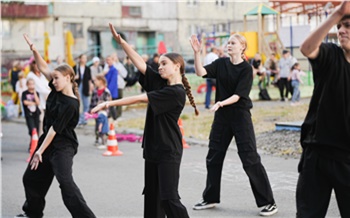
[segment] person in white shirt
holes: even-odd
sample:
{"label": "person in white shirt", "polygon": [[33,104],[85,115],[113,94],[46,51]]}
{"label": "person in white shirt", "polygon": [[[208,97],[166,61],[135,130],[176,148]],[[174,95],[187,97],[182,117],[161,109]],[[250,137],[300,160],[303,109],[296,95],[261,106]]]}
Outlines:
{"label": "person in white shirt", "polygon": [[46,100],[51,90],[47,83],[49,83],[45,76],[40,72],[35,61],[33,61],[30,65],[30,71],[27,76],[27,80],[32,79],[34,80],[35,84],[35,89],[39,94],[40,105],[39,106],[40,111],[39,126],[38,134],[41,135],[43,130],[43,120],[45,112],[46,106]]}

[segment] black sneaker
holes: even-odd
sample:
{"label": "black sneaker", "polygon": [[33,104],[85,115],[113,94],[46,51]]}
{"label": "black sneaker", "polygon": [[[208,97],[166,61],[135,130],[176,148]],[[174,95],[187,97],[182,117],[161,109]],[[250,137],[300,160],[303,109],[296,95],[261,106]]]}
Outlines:
{"label": "black sneaker", "polygon": [[278,211],[278,209],[276,203],[272,204],[271,204],[264,206],[265,207],[261,210],[260,215],[261,216],[271,216],[277,213]]}
{"label": "black sneaker", "polygon": [[23,214],[19,214],[15,216],[13,217],[15,218],[29,218],[28,214],[27,216],[26,213],[21,213]]}
{"label": "black sneaker", "polygon": [[193,210],[200,210],[209,209],[215,207],[216,203],[209,203],[205,201],[202,198],[198,203],[193,206]]}

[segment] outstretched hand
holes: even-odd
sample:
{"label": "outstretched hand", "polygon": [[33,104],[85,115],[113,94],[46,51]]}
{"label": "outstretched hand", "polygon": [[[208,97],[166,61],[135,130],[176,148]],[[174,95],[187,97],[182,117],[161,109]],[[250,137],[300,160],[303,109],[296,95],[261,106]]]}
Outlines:
{"label": "outstretched hand", "polygon": [[343,16],[345,15],[349,15],[350,13],[350,1],[343,1],[338,7],[337,9],[339,13]]}
{"label": "outstretched hand", "polygon": [[42,156],[40,152],[38,151],[36,152],[35,152],[31,162],[30,164],[31,166],[31,170],[36,170],[38,167],[40,162],[41,164],[42,162]]}
{"label": "outstretched hand", "polygon": [[190,38],[190,41],[193,51],[196,52],[196,53],[201,51],[201,45],[196,35],[192,35]]}
{"label": "outstretched hand", "polygon": [[91,111],[91,113],[95,113],[103,109],[109,108],[108,107],[108,102],[105,102],[101,103],[94,107]]}
{"label": "outstretched hand", "polygon": [[110,30],[114,38],[118,44],[121,44],[124,40],[121,36],[121,35],[117,33],[114,27],[110,22],[109,24]]}
{"label": "outstretched hand", "polygon": [[32,42],[27,34],[23,34],[24,37],[26,41],[30,48],[30,50],[34,51],[35,49],[36,51],[36,48]]}

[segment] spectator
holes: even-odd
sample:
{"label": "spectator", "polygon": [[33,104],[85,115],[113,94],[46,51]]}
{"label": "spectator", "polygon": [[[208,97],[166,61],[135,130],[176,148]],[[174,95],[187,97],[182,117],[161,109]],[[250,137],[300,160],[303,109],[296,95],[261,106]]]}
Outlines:
{"label": "spectator", "polygon": [[278,83],[280,94],[281,101],[287,101],[288,99],[288,93],[290,92],[289,77],[291,69],[293,65],[293,60],[288,50],[283,50],[283,52],[282,56],[279,61],[279,67],[280,71],[278,75]]}
{"label": "spectator", "polygon": [[43,121],[46,108],[46,100],[51,90],[49,86],[48,85],[48,81],[44,75],[40,72],[36,63],[36,61],[33,61],[30,65],[30,71],[27,76],[27,80],[32,79],[34,80],[35,88],[36,92],[40,93],[39,94],[40,105],[39,106],[40,113],[39,122],[38,134],[39,136],[42,134],[43,130]]}
{"label": "spectator", "polygon": [[[106,58],[106,63],[108,66],[108,70],[105,76],[107,82],[107,86],[111,94],[112,100],[114,100],[118,99],[118,81],[117,83],[118,75],[118,71],[114,66],[114,64],[112,56],[111,55]],[[112,121],[116,121],[117,117],[116,107],[110,107],[109,110],[109,117],[110,117],[114,120]]]}
{"label": "spectator", "polygon": [[[30,137],[32,137],[32,133],[34,128],[39,129],[39,125],[40,111],[39,107],[40,103],[39,94],[35,89],[35,83],[34,79],[31,78],[26,81],[26,84],[27,90],[24,91],[21,97],[21,101],[23,105],[23,110],[28,130],[28,133]],[[31,141],[30,141],[28,149],[29,152],[30,150]]]}
{"label": "spectator", "polygon": [[20,114],[24,117],[23,105],[21,100],[22,98],[22,94],[26,89],[27,91],[27,81],[25,77],[24,78],[24,74],[25,73],[21,72],[18,75],[18,81],[16,83],[16,90],[15,90],[19,99],[20,99],[20,110],[19,114]]}
{"label": "spectator", "polygon": [[270,58],[266,60],[265,64],[264,65],[266,69],[267,86],[269,86],[270,82],[270,78],[273,77],[271,84],[276,84],[276,80],[278,76],[279,70],[278,66],[278,62],[276,58],[275,53],[271,53]]}
{"label": "spectator", "polygon": [[[205,108],[208,109],[210,108],[211,98],[212,88],[216,86],[216,79],[214,78],[206,78],[206,89],[205,104]],[[205,56],[203,65],[205,66],[212,63],[214,61],[219,58],[218,54],[219,52],[217,48],[215,47],[213,47],[209,53]]]}
{"label": "spectator", "polygon": [[126,87],[130,87],[134,85],[135,85],[136,81],[137,83],[138,78],[136,69],[131,60],[127,55],[126,58],[126,62],[124,66],[126,69],[128,73],[127,72],[126,83]]}
{"label": "spectator", "polygon": [[93,89],[93,85],[92,80],[90,68],[86,66],[87,58],[87,56],[83,54],[82,53],[79,57],[79,63],[75,66],[73,68],[75,72],[76,77],[75,78],[79,88],[79,92],[82,104],[82,109],[79,120],[78,125],[79,127],[83,126],[87,124],[87,121],[84,114],[89,110],[90,99],[89,98]]}
{"label": "spectator", "polygon": [[300,84],[303,84],[303,82],[300,77],[306,74],[300,69],[300,65],[297,61],[292,67],[291,72],[291,83],[293,90],[292,101],[291,105],[294,106],[298,104],[300,100],[300,90],[299,88]]}
{"label": "spectator", "polygon": [[254,57],[251,61],[251,64],[253,68],[253,80],[256,74],[257,75],[259,76],[259,80],[258,84],[259,90],[261,90],[265,89],[265,82],[266,70],[263,66],[262,64],[261,55],[258,53],[256,53]]}
{"label": "spectator", "polygon": [[91,73],[92,81],[95,81],[97,75],[104,72],[103,71],[101,64],[100,66],[100,59],[97,57],[93,57],[92,62],[92,66],[91,64],[90,69]]}

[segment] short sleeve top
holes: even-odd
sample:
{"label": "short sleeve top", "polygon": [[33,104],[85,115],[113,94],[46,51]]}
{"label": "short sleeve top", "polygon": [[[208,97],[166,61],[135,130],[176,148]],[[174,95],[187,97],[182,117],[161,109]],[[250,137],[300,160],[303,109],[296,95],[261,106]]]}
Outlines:
{"label": "short sleeve top", "polygon": [[181,160],[183,147],[182,146],[182,136],[178,124],[179,117],[184,107],[186,99],[186,93],[182,84],[171,85],[167,85],[167,80],[162,79],[158,72],[157,72],[147,65],[145,75],[141,74],[139,80],[140,83],[147,93],[148,101],[149,101],[147,111],[142,146],[144,150],[143,153],[145,160],[155,162],[166,162],[179,163]]}
{"label": "short sleeve top", "polygon": [[322,43],[319,48],[319,54],[317,58],[313,59],[309,59],[313,70],[314,88],[313,95],[310,102],[308,113],[302,126],[301,137],[301,142],[303,146],[310,145],[324,145],[329,148],[331,147],[339,150],[338,153],[347,154],[347,158],[350,162],[350,64],[346,59],[343,51],[338,45],[331,43]]}
{"label": "short sleeve top", "polygon": [[203,77],[208,78],[216,78],[216,92],[215,101],[222,101],[230,97],[235,94],[240,97],[239,101],[231,105],[224,107],[234,108],[236,107],[248,109],[252,108],[252,104],[251,100],[249,96],[251,90],[253,79],[252,68],[250,64],[245,61],[235,65],[231,63],[230,58],[219,58],[210,64],[204,67],[208,73]]}
{"label": "short sleeve top", "polygon": [[49,85],[52,90],[47,98],[43,129],[43,134],[40,138],[39,143],[42,143],[48,132],[51,126],[52,126],[56,134],[48,149],[50,149],[67,146],[72,146],[77,150],[78,142],[77,137],[74,129],[78,123],[79,117],[79,103],[78,99],[65,95],[61,92],[57,92],[51,81],[50,80]]}

